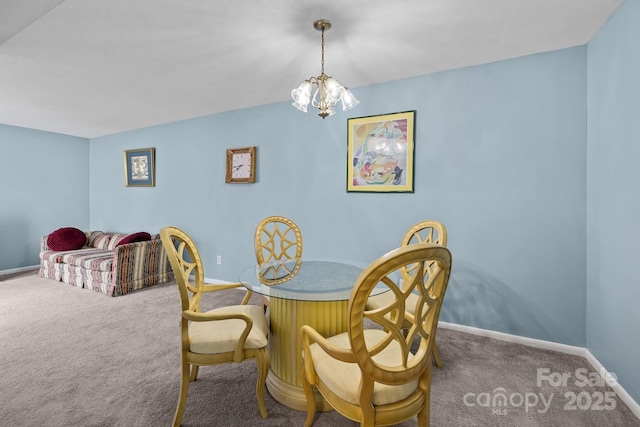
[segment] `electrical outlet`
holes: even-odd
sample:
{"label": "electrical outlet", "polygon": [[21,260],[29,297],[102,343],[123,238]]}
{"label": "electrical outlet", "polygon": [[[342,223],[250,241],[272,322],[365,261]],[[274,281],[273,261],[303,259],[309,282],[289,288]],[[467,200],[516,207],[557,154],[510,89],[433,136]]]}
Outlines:
{"label": "electrical outlet", "polygon": [[222,258],[219,254],[217,257],[217,264],[220,265],[222,264]]}

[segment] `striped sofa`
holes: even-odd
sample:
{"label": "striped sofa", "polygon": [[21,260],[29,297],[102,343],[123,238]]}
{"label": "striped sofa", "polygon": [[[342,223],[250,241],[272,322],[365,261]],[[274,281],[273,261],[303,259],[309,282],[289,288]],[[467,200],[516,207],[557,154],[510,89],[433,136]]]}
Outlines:
{"label": "striped sofa", "polygon": [[77,287],[90,289],[111,296],[125,295],[129,292],[172,280],[173,274],[161,241],[157,235],[148,241],[117,245],[127,234],[86,231],[87,241],[85,246],[79,250],[53,251],[47,245],[47,236],[42,236],[40,244],[40,265],[39,276],[63,282]]}

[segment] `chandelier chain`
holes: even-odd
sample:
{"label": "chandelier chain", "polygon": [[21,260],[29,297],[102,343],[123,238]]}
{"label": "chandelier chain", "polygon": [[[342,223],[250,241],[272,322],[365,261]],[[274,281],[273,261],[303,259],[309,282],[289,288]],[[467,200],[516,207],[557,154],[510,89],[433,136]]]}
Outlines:
{"label": "chandelier chain", "polygon": [[324,75],[324,34],[325,30],[323,26],[321,33],[321,75]]}

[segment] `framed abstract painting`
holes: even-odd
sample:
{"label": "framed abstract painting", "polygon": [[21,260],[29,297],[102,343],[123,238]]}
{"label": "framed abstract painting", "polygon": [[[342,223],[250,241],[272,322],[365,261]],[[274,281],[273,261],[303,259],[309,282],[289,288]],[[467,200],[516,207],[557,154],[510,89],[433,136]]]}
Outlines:
{"label": "framed abstract painting", "polygon": [[348,147],[347,192],[414,192],[414,150],[415,110],[381,115],[353,118],[348,119]]}

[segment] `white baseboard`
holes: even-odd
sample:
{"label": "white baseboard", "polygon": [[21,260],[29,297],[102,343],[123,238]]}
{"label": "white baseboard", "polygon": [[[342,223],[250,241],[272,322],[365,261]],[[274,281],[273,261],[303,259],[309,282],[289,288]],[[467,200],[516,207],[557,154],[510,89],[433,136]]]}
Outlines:
{"label": "white baseboard", "polygon": [[205,283],[212,284],[224,284],[233,283],[227,281],[216,279],[206,278],[205,276],[204,281]]}
{"label": "white baseboard", "polygon": [[[205,277],[204,282],[207,284],[222,284],[237,283],[235,282],[231,282],[223,280],[218,279],[214,279],[208,278]],[[233,288],[231,289],[243,291],[246,289],[242,287],[237,287],[239,288]]]}
{"label": "white baseboard", "polygon": [[[640,419],[640,406],[626,391],[620,384],[616,381],[611,387],[619,398],[626,404],[636,417]],[[590,351],[586,350],[586,360],[591,364],[593,368],[599,372],[602,377],[606,378],[612,375],[593,355]]]}
{"label": "white baseboard", "polygon": [[439,322],[438,326],[443,328],[472,334],[524,345],[549,350],[556,351],[577,356],[586,357],[586,350],[585,348],[536,339],[509,334],[490,330],[461,325],[445,322]]}
{"label": "white baseboard", "polygon": [[[438,326],[444,329],[448,329],[472,334],[533,347],[565,353],[582,357],[604,378],[606,378],[611,375],[597,359],[585,348],[525,337],[489,330],[445,322],[439,322]],[[640,406],[624,389],[618,382],[611,386],[616,395],[625,403],[636,417],[640,419]]]}
{"label": "white baseboard", "polygon": [[0,275],[5,275],[24,272],[32,270],[37,270],[41,266],[37,265],[32,265],[34,266],[29,266],[11,269],[4,270],[0,271]]}

